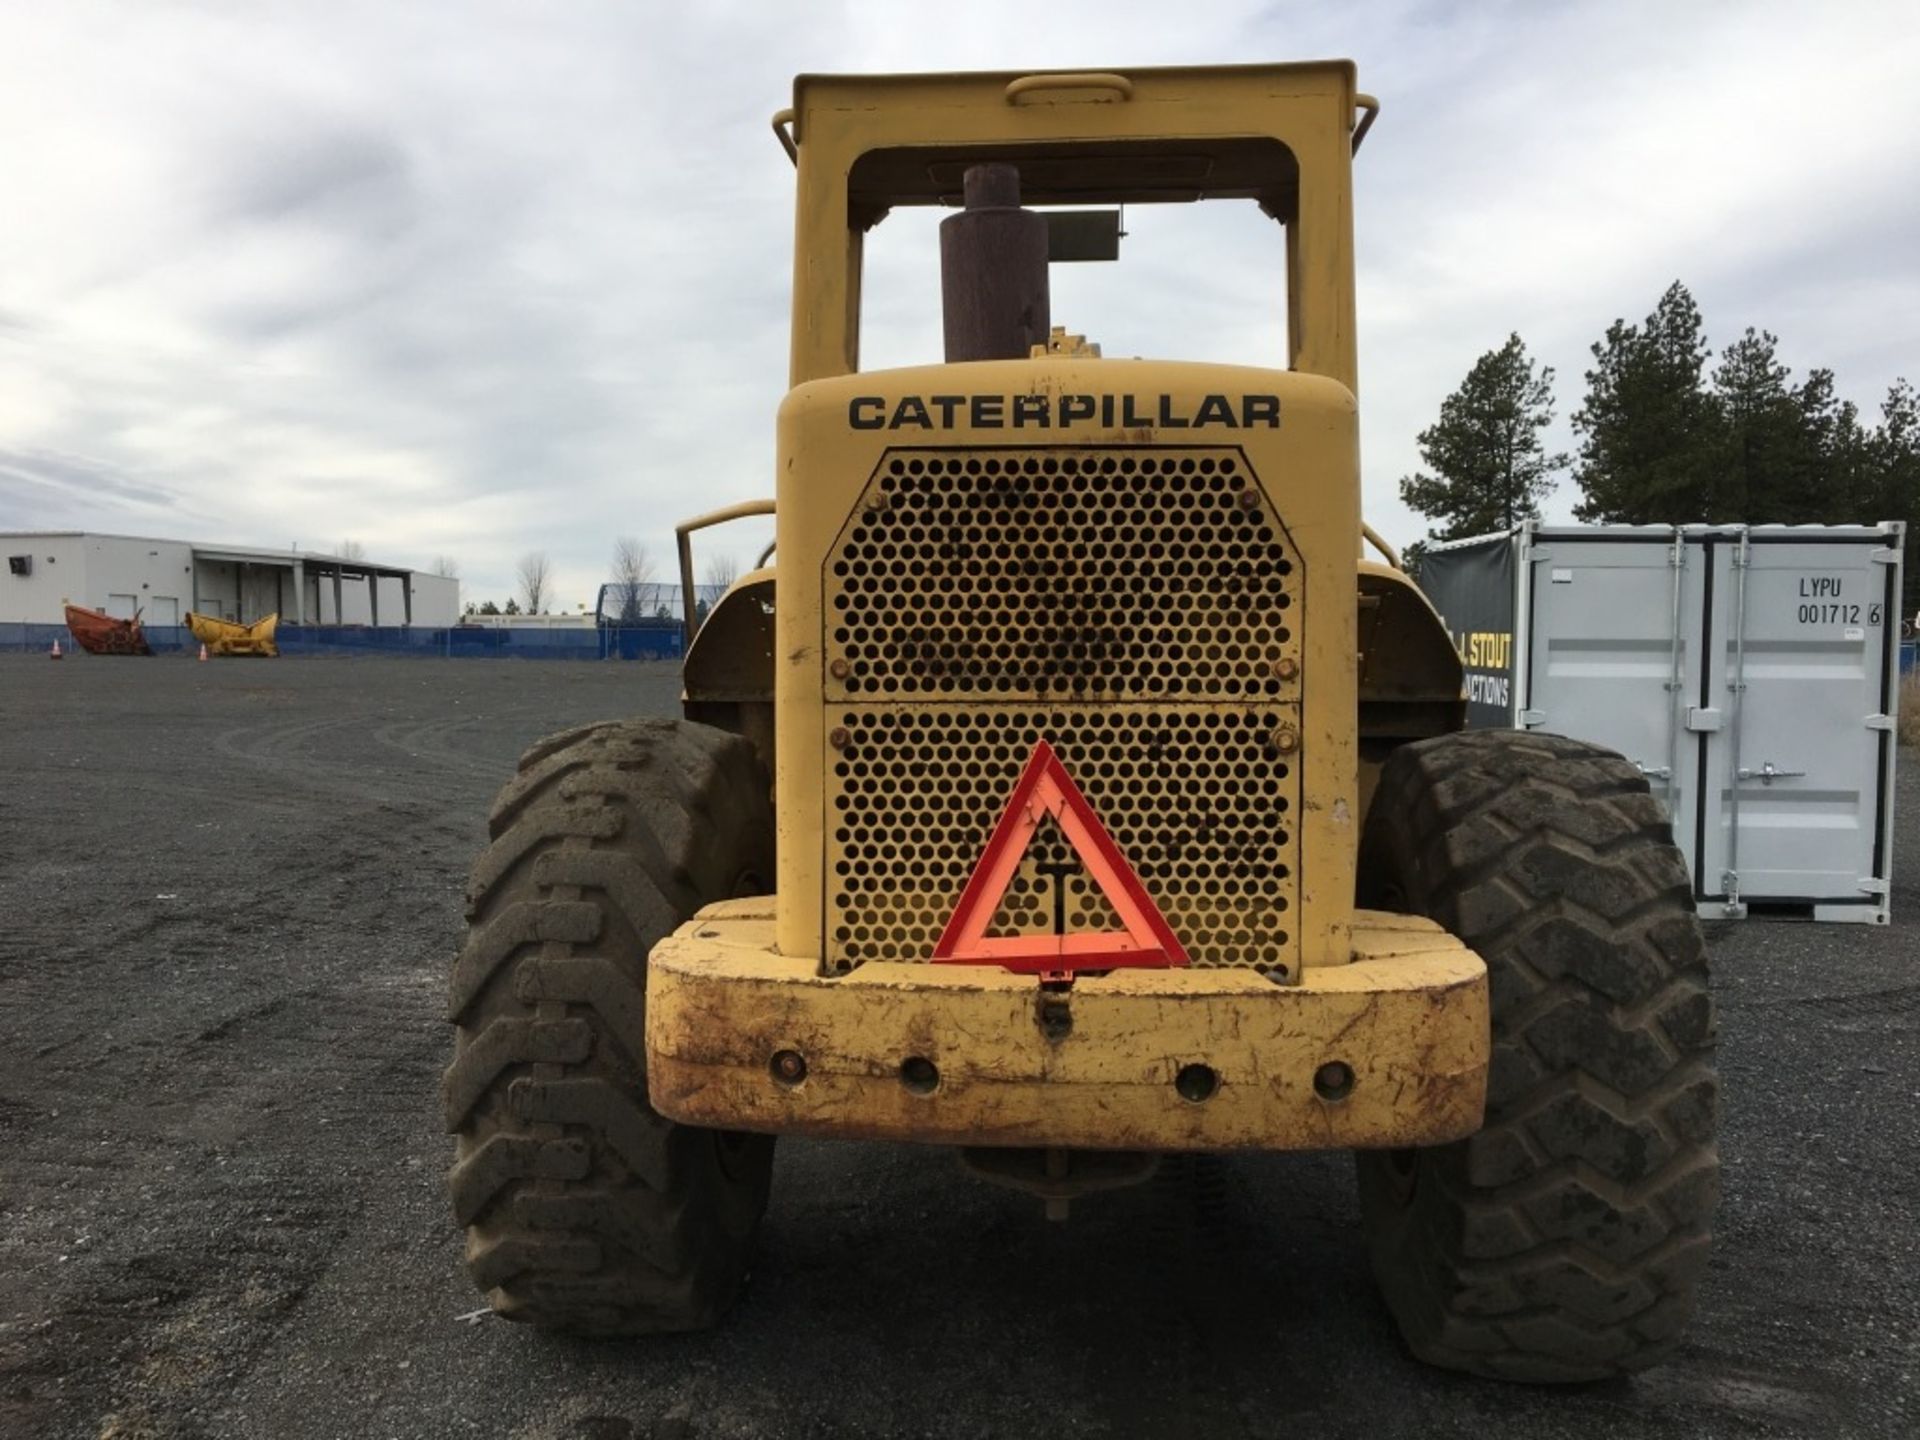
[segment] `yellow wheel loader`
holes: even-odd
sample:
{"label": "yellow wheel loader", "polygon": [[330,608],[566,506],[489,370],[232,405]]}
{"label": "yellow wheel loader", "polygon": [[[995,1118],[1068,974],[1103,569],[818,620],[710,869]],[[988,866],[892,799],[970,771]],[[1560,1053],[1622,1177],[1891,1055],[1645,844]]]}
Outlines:
{"label": "yellow wheel loader", "polygon": [[[575,1331],[643,1334],[712,1324],[743,1286],[780,1133],[946,1145],[981,1179],[1027,1189],[1055,1216],[1083,1196],[1145,1178],[1168,1153],[1352,1148],[1376,1276],[1411,1350],[1435,1364],[1518,1380],[1583,1381],[1653,1364],[1677,1342],[1704,1267],[1717,1186],[1713,1028],[1704,949],[1666,818],[1633,765],[1583,742],[1527,732],[1463,731],[1462,670],[1443,623],[1360,518],[1351,167],[1377,107],[1346,62],[1075,73],[801,77],[774,126],[798,173],[790,389],[778,413],[776,497],[682,527],[683,578],[697,527],[771,509],[776,545],[708,614],[685,655],[685,718],[617,721],[556,735],[531,749],[494,806],[451,987],[458,1046],[443,1091],[458,1150],[450,1186],[473,1277],[502,1316]],[[1286,307],[1285,351],[1267,367],[1115,358],[1051,323],[1049,263],[1113,255],[1120,205],[1250,201],[1276,224],[1272,298]],[[945,363],[864,373],[858,368],[863,238],[899,206],[947,206],[940,233]]]}

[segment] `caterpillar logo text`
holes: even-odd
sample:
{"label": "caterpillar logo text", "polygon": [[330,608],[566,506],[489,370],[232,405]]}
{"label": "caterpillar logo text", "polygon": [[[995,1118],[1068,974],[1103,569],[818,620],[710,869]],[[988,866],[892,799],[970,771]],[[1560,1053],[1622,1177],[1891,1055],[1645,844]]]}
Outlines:
{"label": "caterpillar logo text", "polygon": [[909,394],[890,402],[885,396],[853,396],[848,403],[848,423],[854,430],[950,430],[957,427],[1062,430],[1078,427],[1178,429],[1211,427],[1277,429],[1280,424],[1280,398],[1271,394],[1205,394],[1189,411],[1187,399],[1165,394],[1157,396],[1031,393],[1014,395]]}

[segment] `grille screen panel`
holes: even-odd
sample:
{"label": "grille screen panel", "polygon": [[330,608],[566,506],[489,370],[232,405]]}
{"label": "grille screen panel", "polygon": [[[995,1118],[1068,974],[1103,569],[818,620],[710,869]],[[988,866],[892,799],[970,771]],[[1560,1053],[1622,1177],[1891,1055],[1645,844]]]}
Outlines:
{"label": "grille screen panel", "polygon": [[[1197,965],[1236,965],[1287,971],[1296,885],[1294,823],[1299,781],[1279,745],[1290,720],[1279,706],[1139,706],[1036,712],[1021,706],[852,707],[829,713],[829,724],[846,734],[830,770],[829,957],[839,972],[871,959],[919,961],[929,955],[1039,739],[1048,739]],[[1051,933],[1056,922],[1053,867],[1073,860],[1071,848],[1050,824],[1040,830],[988,933]],[[1077,873],[1066,877],[1069,930],[1119,928],[1097,887]]]}
{"label": "grille screen panel", "polygon": [[1295,653],[1293,563],[1281,526],[1235,450],[1078,449],[891,452],[827,564],[829,658],[836,662],[832,690],[840,698],[1256,698],[1282,695],[1281,664]]}
{"label": "grille screen panel", "polygon": [[[1287,979],[1296,975],[1299,656],[1298,561],[1279,519],[1237,450],[1169,447],[889,451],[824,564],[827,688],[826,969],[842,974],[869,960],[927,960],[1039,740],[1049,741],[1197,966],[1246,966]],[[1118,930],[1118,920],[1051,821],[1040,828],[987,933],[997,935]]]}

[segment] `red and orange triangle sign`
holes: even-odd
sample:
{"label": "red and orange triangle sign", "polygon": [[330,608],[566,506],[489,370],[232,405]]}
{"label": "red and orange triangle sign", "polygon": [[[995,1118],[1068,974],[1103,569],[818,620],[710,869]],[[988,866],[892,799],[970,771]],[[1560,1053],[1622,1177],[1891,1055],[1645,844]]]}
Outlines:
{"label": "red and orange triangle sign", "polygon": [[[934,962],[996,965],[1019,972],[1047,973],[1134,967],[1187,966],[1190,962],[1185,950],[1049,744],[1043,738],[1036,747],[933,952]],[[986,932],[1041,824],[1049,817],[1057,823],[1085,870],[1122,922],[1123,930],[1053,935],[988,936]]]}

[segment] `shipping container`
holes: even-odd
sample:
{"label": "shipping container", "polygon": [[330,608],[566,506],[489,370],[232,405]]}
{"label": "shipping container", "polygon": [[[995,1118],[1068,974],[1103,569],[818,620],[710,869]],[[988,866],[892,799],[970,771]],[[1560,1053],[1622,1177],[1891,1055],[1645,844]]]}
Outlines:
{"label": "shipping container", "polygon": [[1467,670],[1468,725],[1547,730],[1608,745],[1636,764],[1668,806],[1703,917],[1736,918],[1751,913],[1796,913],[1831,921],[1887,923],[1900,656],[1902,524],[1866,526],[1521,527],[1511,532],[1436,545],[1422,559],[1420,582],[1446,623]]}

